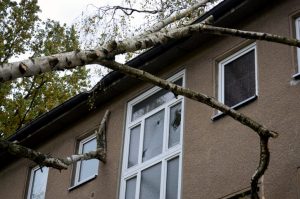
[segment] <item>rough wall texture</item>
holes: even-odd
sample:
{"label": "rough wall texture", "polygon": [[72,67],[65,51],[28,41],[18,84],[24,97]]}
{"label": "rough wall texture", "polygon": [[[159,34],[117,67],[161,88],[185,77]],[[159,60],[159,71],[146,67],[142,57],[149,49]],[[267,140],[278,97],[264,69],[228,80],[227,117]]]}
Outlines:
{"label": "rough wall texture", "polygon": [[[251,177],[258,163],[259,147],[259,141],[255,133],[228,117],[224,117],[216,121],[210,120],[215,110],[190,100],[185,100],[182,181],[182,199],[209,198],[222,198],[227,195],[249,187]],[[297,198],[300,184],[297,180],[299,173],[298,168],[300,164],[300,138],[298,134],[300,129],[300,105],[299,101],[300,91],[300,83],[293,86],[290,83],[292,75],[296,73],[295,48],[264,42],[256,42],[257,48],[258,74],[258,99],[239,110],[260,121],[272,129],[280,132],[279,138],[270,142],[271,162],[261,185],[261,194],[270,199]],[[107,164],[100,164],[98,178],[69,191],[72,169],[60,172],[50,169],[49,173],[46,196],[47,199],[66,198],[78,199],[87,198],[118,198],[124,127],[124,123],[127,102],[147,89],[150,85],[140,85],[105,104],[101,109],[90,115],[83,116],[81,121],[62,129],[56,137],[46,142],[39,150],[59,156],[64,156],[74,153],[77,138],[89,132],[100,122],[105,110],[110,108],[111,112],[107,134],[108,147]],[[186,70],[186,86],[195,90],[211,95],[216,96],[217,70],[217,64],[219,60],[251,43],[242,39],[213,37],[197,50],[182,58],[172,65],[160,72],[164,77],[172,74],[184,66]],[[268,32],[286,36],[294,36],[293,29],[292,17],[300,13],[300,5],[299,0],[289,0],[271,5],[265,9],[254,14],[236,26],[242,29]],[[19,160],[0,172],[0,198],[25,198],[29,167],[34,165],[26,160]]]}

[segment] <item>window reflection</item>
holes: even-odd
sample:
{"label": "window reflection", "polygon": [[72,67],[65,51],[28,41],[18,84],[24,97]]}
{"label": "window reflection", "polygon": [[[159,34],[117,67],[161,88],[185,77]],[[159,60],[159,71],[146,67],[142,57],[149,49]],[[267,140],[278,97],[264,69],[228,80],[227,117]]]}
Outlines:
{"label": "window reflection", "polygon": [[150,159],[155,156],[161,154],[162,150],[163,139],[164,125],[164,110],[161,111],[153,115],[145,120],[145,132],[144,139],[143,152],[142,156],[143,162]]}
{"label": "window reflection", "polygon": [[32,170],[29,188],[28,197],[26,198],[31,199],[44,199],[45,197],[46,188],[47,182],[48,172],[48,168],[46,167],[39,168],[41,167],[37,167]]}
{"label": "window reflection", "polygon": [[[163,104],[175,98],[175,96],[173,93],[163,89],[159,91],[146,99],[138,103],[132,107],[132,118],[131,120],[133,121],[138,118],[153,110]],[[174,83],[178,85],[182,85],[182,78],[181,78],[174,82]]]}

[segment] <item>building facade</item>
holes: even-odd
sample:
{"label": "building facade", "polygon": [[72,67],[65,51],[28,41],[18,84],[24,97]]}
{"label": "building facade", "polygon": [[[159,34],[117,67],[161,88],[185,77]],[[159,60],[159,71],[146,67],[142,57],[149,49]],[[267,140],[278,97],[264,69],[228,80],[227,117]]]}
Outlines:
{"label": "building facade", "polygon": [[[238,198],[250,190],[250,179],[258,164],[259,158],[259,140],[256,133],[225,115],[202,104],[160,89],[114,72],[105,77],[92,91],[78,95],[26,126],[9,139],[18,140],[24,145],[52,155],[56,157],[65,157],[71,154],[89,151],[96,147],[94,131],[99,125],[104,113],[108,109],[111,113],[107,127],[107,160],[105,164],[96,160],[80,162],[66,170],[60,172],[51,168],[40,168],[27,159],[18,159],[2,153],[0,168],[0,198],[44,198],[48,199],[61,198],[116,198],[121,199],[146,198],[219,199]],[[155,47],[127,63],[132,66],[143,69],[181,85],[214,97],[228,105],[234,107],[270,128],[280,133],[279,138],[270,140],[271,161],[268,169],[261,180],[259,189],[260,195],[271,199],[300,198],[300,183],[299,179],[300,155],[300,105],[299,101],[300,91],[300,50],[289,46],[261,41],[255,41],[238,38],[196,34],[186,40],[173,42],[168,45]],[[270,1],[225,0],[198,20],[202,20],[213,14],[215,25],[276,34],[300,39],[300,0]],[[90,108],[90,96],[94,96],[95,108]]]}

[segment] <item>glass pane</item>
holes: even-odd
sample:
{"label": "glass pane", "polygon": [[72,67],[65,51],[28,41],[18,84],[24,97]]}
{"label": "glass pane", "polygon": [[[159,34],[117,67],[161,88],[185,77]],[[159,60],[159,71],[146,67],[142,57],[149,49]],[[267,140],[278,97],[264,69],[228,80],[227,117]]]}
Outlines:
{"label": "glass pane", "polygon": [[256,51],[252,50],[240,57],[225,65],[224,72],[224,100],[225,104],[229,106],[233,106],[255,95],[256,91],[255,86],[255,52]]}
{"label": "glass pane", "polygon": [[32,181],[31,194],[29,198],[32,199],[44,199],[45,197],[46,187],[47,183],[48,169],[47,167],[42,167],[44,168],[33,171],[34,172]]}
{"label": "glass pane", "polygon": [[129,151],[128,164],[128,168],[137,164],[138,162],[139,147],[140,133],[140,125],[136,127],[132,129],[131,128],[130,136]]}
{"label": "glass pane", "polygon": [[136,177],[135,177],[133,178],[132,178],[128,180],[127,180],[126,184],[126,188],[125,199],[133,199],[135,198],[136,186]]}
{"label": "glass pane", "polygon": [[142,158],[143,162],[150,159],[155,156],[160,154],[162,151],[163,138],[164,124],[164,110],[161,111],[151,116],[145,120],[145,125],[144,138],[143,149]]}
{"label": "glass pane", "polygon": [[178,144],[179,144],[180,140],[181,124],[181,103],[180,103],[176,105],[172,107],[171,106],[170,113],[169,130],[169,142],[168,144],[169,148]]}
{"label": "glass pane", "polygon": [[179,164],[179,157],[173,159],[168,161],[167,168],[167,177],[166,194],[166,199],[176,199],[178,195],[178,182]]}
{"label": "glass pane", "polygon": [[159,199],[160,197],[160,188],[161,170],[161,163],[156,165],[155,165],[143,171],[142,172],[141,179],[140,198],[141,199]]}
{"label": "glass pane", "polygon": [[[93,159],[91,160],[85,160],[80,162],[81,166],[80,167],[79,179],[77,180],[81,181],[86,179],[90,177],[92,177],[98,173],[98,168],[99,160]],[[82,153],[90,152],[91,151],[96,150],[97,145],[96,138],[93,139],[83,144],[82,151]]]}
{"label": "glass pane", "polygon": [[[175,97],[173,93],[166,90],[161,90],[159,91],[153,95],[142,101],[132,107],[132,121],[136,119],[153,110],[163,104],[171,100]],[[181,78],[174,82],[174,83],[178,85],[182,85],[182,78]]]}

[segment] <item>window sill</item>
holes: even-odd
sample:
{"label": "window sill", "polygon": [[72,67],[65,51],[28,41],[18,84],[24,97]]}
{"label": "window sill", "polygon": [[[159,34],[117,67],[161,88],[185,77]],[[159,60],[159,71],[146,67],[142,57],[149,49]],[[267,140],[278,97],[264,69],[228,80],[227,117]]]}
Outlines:
{"label": "window sill", "polygon": [[[253,100],[254,102],[257,98],[257,95],[253,96],[233,106],[232,108],[236,110],[236,109],[240,109],[239,108],[244,106],[252,102]],[[222,112],[218,112],[218,113],[212,116],[211,119],[213,121],[215,121],[226,116],[226,114]]]}
{"label": "window sill", "polygon": [[297,73],[292,76],[292,78],[295,80],[300,80],[300,72]]}
{"label": "window sill", "polygon": [[78,187],[82,186],[82,185],[87,183],[91,181],[97,177],[97,175],[95,175],[93,176],[88,178],[82,181],[77,183],[77,184],[74,185],[69,188],[68,187],[68,191],[71,191],[77,188]]}

